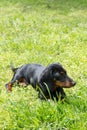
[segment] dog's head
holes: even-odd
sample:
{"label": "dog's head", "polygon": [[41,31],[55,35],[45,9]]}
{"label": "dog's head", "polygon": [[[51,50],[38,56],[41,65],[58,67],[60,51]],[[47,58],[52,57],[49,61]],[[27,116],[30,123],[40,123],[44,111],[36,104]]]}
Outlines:
{"label": "dog's head", "polygon": [[56,86],[56,88],[59,87],[65,88],[69,88],[75,85],[76,84],[75,81],[74,81],[68,76],[66,71],[62,66],[60,63],[54,63],[56,64],[51,64],[48,66],[47,66],[42,75],[42,78],[44,82],[47,81],[45,82],[50,82],[51,85],[51,82],[53,86]]}

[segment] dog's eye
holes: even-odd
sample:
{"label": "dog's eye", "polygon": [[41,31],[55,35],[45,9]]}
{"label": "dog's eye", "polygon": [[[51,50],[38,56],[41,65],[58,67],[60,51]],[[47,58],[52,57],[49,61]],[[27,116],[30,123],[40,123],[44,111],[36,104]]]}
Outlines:
{"label": "dog's eye", "polygon": [[60,72],[61,75],[65,75],[67,73],[65,72]]}
{"label": "dog's eye", "polygon": [[64,72],[60,72],[61,75],[64,75]]}

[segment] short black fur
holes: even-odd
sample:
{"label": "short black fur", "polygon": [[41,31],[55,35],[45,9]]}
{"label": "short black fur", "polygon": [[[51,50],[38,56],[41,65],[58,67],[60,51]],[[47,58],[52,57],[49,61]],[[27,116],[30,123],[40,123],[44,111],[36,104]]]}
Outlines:
{"label": "short black fur", "polygon": [[[41,99],[54,99],[54,97],[57,101],[59,97],[62,99],[65,97],[65,93],[63,89],[64,88],[69,88],[75,85],[76,83],[69,77],[68,76],[65,69],[64,69],[60,63],[53,63],[55,64],[51,64],[46,67],[39,64],[26,64],[20,67],[16,68],[14,68],[11,64],[11,67],[14,73],[12,80],[8,83],[7,82],[6,87],[8,91],[12,91],[12,87],[15,82],[17,81],[18,84],[22,83],[21,84],[26,86],[30,84],[32,85],[32,87],[36,89],[37,90],[38,90],[38,97]],[[38,89],[37,88],[38,85]]]}

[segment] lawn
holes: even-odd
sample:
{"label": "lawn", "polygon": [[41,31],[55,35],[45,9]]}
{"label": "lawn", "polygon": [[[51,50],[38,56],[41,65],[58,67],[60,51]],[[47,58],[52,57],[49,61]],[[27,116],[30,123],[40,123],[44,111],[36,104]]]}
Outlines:
{"label": "lawn", "polygon": [[[87,130],[87,1],[85,0],[45,0],[47,1],[41,0],[0,0],[0,130]],[[58,101],[58,102],[50,100],[48,101],[42,101],[38,98],[37,93],[30,85],[26,88],[20,87],[17,87],[16,83],[11,93],[7,93],[5,88],[5,84],[11,80],[12,74],[10,67],[10,62],[13,62],[16,67],[26,63],[38,63],[42,64],[46,66],[51,63],[59,62],[66,68],[68,75],[74,79],[77,83],[75,87],[69,89],[65,89],[66,94],[67,96],[64,102]]]}

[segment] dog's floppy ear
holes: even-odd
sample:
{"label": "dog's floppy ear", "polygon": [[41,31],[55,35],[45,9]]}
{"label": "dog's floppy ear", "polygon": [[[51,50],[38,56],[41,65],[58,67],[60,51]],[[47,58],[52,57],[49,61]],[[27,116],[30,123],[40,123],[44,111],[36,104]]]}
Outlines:
{"label": "dog's floppy ear", "polygon": [[[40,76],[39,80],[38,84],[39,82],[39,85],[44,93],[46,93],[47,92],[47,85],[50,91],[53,91],[53,86],[54,88],[53,83],[53,81],[55,77],[55,75],[54,77],[55,73],[57,73],[59,67],[60,68],[61,65],[58,63],[54,63],[56,64],[51,64],[45,68]],[[46,91],[46,92],[45,92],[45,91]]]}
{"label": "dog's floppy ear", "polygon": [[60,63],[54,63],[56,64],[52,64],[48,65],[42,73],[40,77],[40,80],[46,82],[44,81],[49,80],[50,77],[50,79],[53,78],[53,76],[54,72],[58,72],[57,71],[60,67],[61,66],[62,67]]}
{"label": "dog's floppy ear", "polygon": [[50,72],[48,67],[46,67],[43,71],[41,75],[40,74],[40,78],[39,81],[44,82],[47,80],[50,74],[48,74],[52,72]]}

